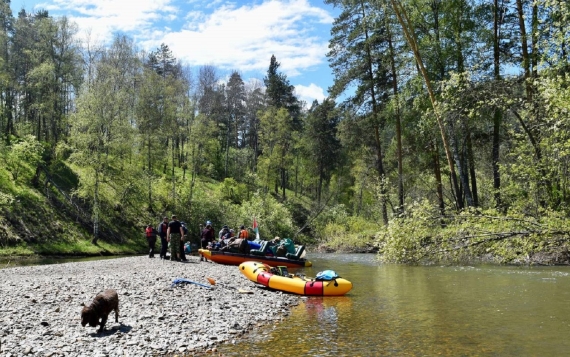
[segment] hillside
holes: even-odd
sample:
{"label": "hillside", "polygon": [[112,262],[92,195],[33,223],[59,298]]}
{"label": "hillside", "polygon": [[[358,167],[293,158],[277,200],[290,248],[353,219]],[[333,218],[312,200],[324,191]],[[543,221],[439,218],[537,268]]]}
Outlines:
{"label": "hillside", "polygon": [[96,244],[92,244],[93,225],[89,211],[84,202],[73,195],[78,183],[75,173],[62,161],[54,165],[40,168],[35,172],[23,162],[16,180],[12,171],[4,167],[0,169],[0,213],[0,256],[17,255],[99,255],[140,253],[145,250],[142,234],[132,222],[116,221],[122,223],[115,225],[104,225],[100,230],[101,239]]}
{"label": "hillside", "polygon": [[[278,202],[271,193],[263,200],[256,194],[247,193],[249,200],[240,198],[239,185],[232,180],[219,182],[209,179],[199,181],[194,192],[192,215],[186,201],[177,204],[166,199],[155,201],[155,207],[149,208],[142,202],[137,206],[104,195],[100,196],[100,204],[104,211],[99,216],[98,242],[93,243],[93,201],[88,197],[82,196],[78,176],[86,174],[63,160],[48,159],[49,165],[41,165],[36,168],[24,162],[20,163],[17,174],[8,164],[0,169],[0,256],[55,255],[100,255],[145,253],[146,247],[143,231],[146,224],[159,222],[162,216],[176,213],[182,221],[186,221],[190,230],[189,239],[198,244],[200,224],[208,220],[213,221],[216,228],[226,224],[237,228],[241,223],[251,228],[254,215],[261,226],[260,232],[265,238],[277,235],[293,237],[307,220],[309,200],[304,198],[290,199],[284,204]],[[312,242],[308,235],[301,234],[296,241]],[[181,187],[185,182],[179,176]],[[165,187],[158,187],[156,191],[162,191]],[[159,201],[164,201],[161,208]],[[304,232],[311,232],[305,227]]]}

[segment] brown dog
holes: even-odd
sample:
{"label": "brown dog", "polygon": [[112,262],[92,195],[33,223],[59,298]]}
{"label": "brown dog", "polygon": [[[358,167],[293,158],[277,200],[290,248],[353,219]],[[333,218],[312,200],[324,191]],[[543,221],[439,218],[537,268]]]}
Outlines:
{"label": "brown dog", "polygon": [[81,313],[81,324],[84,328],[88,324],[92,327],[100,326],[99,332],[103,331],[108,318],[109,313],[114,310],[115,312],[115,322],[118,322],[119,309],[118,306],[118,295],[116,291],[112,289],[108,289],[101,293],[97,294],[90,306],[82,305],[84,306]]}

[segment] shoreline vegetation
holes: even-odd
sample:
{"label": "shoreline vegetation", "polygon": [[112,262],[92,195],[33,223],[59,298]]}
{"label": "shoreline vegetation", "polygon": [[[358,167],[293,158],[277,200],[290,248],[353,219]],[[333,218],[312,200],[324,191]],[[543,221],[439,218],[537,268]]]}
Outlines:
{"label": "shoreline vegetation", "polygon": [[[3,278],[0,287],[0,352],[10,355],[40,355],[44,356],[69,355],[116,356],[165,355],[192,355],[215,351],[219,344],[233,344],[244,335],[264,326],[281,320],[287,316],[292,306],[297,304],[302,297],[262,289],[241,275],[237,267],[201,262],[193,256],[188,263],[173,262],[145,257],[123,258],[36,266],[14,267],[1,269]],[[119,323],[115,322],[112,312],[106,325],[107,330],[99,334],[91,326],[82,327],[80,323],[81,303],[89,305],[94,297],[105,289],[115,289],[119,297]],[[195,284],[171,285],[175,278],[184,278],[207,285],[209,276],[216,281],[209,289]]]}
{"label": "shoreline vegetation", "polygon": [[133,254],[145,252],[144,228],[174,214],[187,225],[193,243],[198,244],[202,224],[212,220],[214,228],[249,226],[256,220],[261,238],[288,237],[296,243],[329,251],[373,251],[384,263],[427,264],[485,261],[501,264],[570,264],[570,58],[566,49],[570,39],[570,12],[566,1],[516,1],[516,6],[499,6],[499,2],[417,1],[358,2],[326,1],[340,10],[332,23],[327,56],[334,77],[327,98],[307,104],[300,99],[274,53],[262,54],[256,61],[268,61],[263,81],[243,77],[239,70],[225,71],[210,65],[189,68],[164,42],[157,49],[142,49],[133,37],[118,33],[101,46],[79,40],[76,24],[64,17],[53,17],[45,9],[31,14],[22,9],[16,17],[4,2],[0,44],[0,256]]}

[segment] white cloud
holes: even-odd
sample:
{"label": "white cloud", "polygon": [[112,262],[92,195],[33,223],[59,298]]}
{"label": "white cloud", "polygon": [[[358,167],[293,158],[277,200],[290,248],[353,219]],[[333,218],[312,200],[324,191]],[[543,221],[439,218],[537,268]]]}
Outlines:
{"label": "white cloud", "polygon": [[76,22],[82,31],[90,30],[92,37],[110,40],[112,32],[119,31],[130,33],[148,30],[158,22],[168,18],[172,19],[175,14],[179,11],[176,6],[171,5],[172,0],[53,0],[53,2],[47,3],[40,3],[35,6],[36,9],[42,8],[47,10],[51,13],[66,14],[72,21]]}
{"label": "white cloud", "polygon": [[333,22],[332,17],[324,10],[313,6],[306,0],[279,1],[274,0],[255,5],[245,5],[240,7],[226,6],[219,7],[210,14],[191,12],[187,17],[189,21],[180,31],[167,33],[163,38],[149,39],[148,46],[152,43],[154,48],[161,42],[167,43],[178,57],[193,65],[211,64],[223,69],[239,68],[244,71],[266,71],[272,53],[283,64],[279,69],[289,76],[296,76],[303,70],[323,63],[327,47],[327,41],[312,34],[315,25]]}
{"label": "white cloud", "polygon": [[[65,15],[78,24],[83,36],[89,29],[91,39],[108,43],[112,38],[112,32],[122,32],[134,38],[141,47],[147,50],[154,50],[162,43],[167,44],[177,58],[192,66],[213,65],[222,70],[238,69],[243,72],[265,74],[272,53],[282,65],[279,70],[291,78],[326,63],[325,55],[328,50],[328,33],[322,35],[323,25],[332,24],[333,18],[326,10],[311,4],[309,0],[247,0],[247,4],[225,0],[211,0],[207,2],[200,0],[39,0],[48,2],[36,5],[36,9],[43,8],[57,15]],[[303,89],[310,88],[316,93],[316,89],[310,86]]]}
{"label": "white cloud", "polygon": [[305,101],[309,107],[316,98],[321,104],[326,97],[323,90],[324,89],[312,83],[308,86],[300,85],[295,85],[295,92],[299,99]]}

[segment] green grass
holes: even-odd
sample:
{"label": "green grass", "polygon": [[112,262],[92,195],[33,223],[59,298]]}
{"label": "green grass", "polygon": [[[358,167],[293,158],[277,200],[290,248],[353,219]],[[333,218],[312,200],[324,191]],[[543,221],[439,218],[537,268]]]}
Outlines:
{"label": "green grass", "polygon": [[99,241],[97,245],[92,244],[90,240],[77,240],[72,242],[66,241],[58,241],[35,244],[31,244],[21,243],[20,245],[7,247],[0,249],[0,256],[6,257],[11,256],[51,255],[70,256],[87,256],[110,255],[120,255],[144,253],[146,250],[146,246],[142,240],[139,242],[130,242],[119,244]]}

